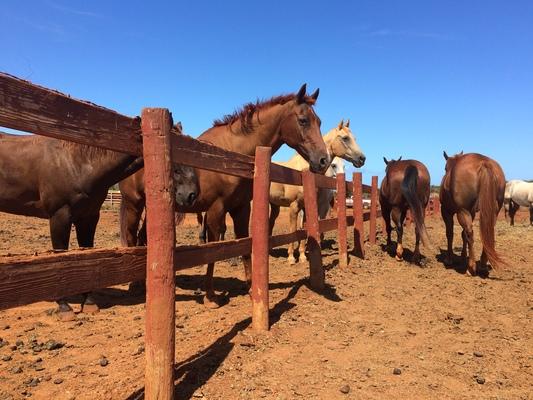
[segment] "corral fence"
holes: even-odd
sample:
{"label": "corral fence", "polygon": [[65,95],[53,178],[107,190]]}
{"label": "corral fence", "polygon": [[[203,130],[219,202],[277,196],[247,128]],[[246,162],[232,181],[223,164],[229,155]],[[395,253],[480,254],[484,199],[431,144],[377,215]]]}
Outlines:
{"label": "corral fence", "polygon": [[[255,157],[227,151],[180,134],[172,128],[172,119],[168,110],[159,108],[144,108],[141,118],[130,118],[91,103],[74,99],[59,92],[38,86],[4,73],[0,73],[0,126],[134,155],[144,155],[147,225],[149,242],[147,247],[81,250],[29,257],[15,257],[4,259],[0,264],[0,310],[46,300],[51,300],[146,278],[145,375],[145,398],[150,399],[173,399],[174,379],[173,375],[175,340],[175,272],[183,269],[252,253],[252,328],[257,331],[269,330],[269,250],[297,240],[307,239],[307,249],[310,268],[310,286],[318,291],[324,287],[325,278],[320,247],[320,233],[338,230],[339,262],[342,267],[348,264],[347,227],[354,225],[354,254],[364,258],[364,221],[369,221],[369,242],[376,243],[377,201],[377,177],[372,177],[372,186],[362,185],[362,173],[354,173],[352,182],[346,182],[344,174],[329,178],[306,171],[301,172],[271,163],[271,148],[257,147]],[[207,244],[175,246],[174,202],[172,198],[172,162],[253,180],[253,192],[251,237]],[[303,185],[307,218],[305,228],[298,231],[269,237],[269,182]],[[318,187],[336,189],[339,198],[345,199],[347,190],[354,193],[353,215],[347,216],[345,200],[338,203],[337,218],[319,220],[316,193]],[[369,211],[363,212],[363,192],[369,193],[372,201]]]}

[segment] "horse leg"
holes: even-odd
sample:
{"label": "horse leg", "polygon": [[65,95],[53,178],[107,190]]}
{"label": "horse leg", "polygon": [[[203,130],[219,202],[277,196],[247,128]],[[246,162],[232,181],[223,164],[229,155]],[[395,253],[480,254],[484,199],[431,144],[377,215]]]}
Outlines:
{"label": "horse leg", "polygon": [[462,245],[461,258],[462,258],[466,260],[467,256],[467,249],[468,239],[466,231],[463,229],[461,234],[462,238]]}
{"label": "horse leg", "polygon": [[[306,251],[307,240],[302,240],[300,241],[299,242],[299,262],[307,262],[307,258],[305,253]],[[303,229],[306,219],[306,215],[305,210],[301,209],[298,215],[297,225],[297,229]],[[322,236],[321,239],[322,241]]]}
{"label": "horse leg", "polygon": [[454,233],[453,228],[453,214],[445,212],[443,208],[441,208],[441,214],[445,224],[447,243],[447,250],[446,255],[444,259],[444,265],[449,266],[453,264],[453,237]]}
{"label": "horse leg", "polygon": [[514,226],[514,220],[517,210],[518,212],[519,206],[511,199],[509,202],[509,209],[510,225],[513,226]]}
{"label": "horse leg", "polygon": [[530,216],[530,226],[533,225],[533,204],[530,204],[529,210]]}
{"label": "horse leg", "polygon": [[[76,231],[78,244],[80,248],[90,248],[94,247],[94,240],[97,224],[99,220],[99,213],[89,216],[75,222]],[[84,293],[81,305],[81,312],[97,313],[100,310],[91,293]]]}
{"label": "horse leg", "polygon": [[[140,245],[146,245],[146,217],[140,229],[139,226],[145,205],[144,201],[136,203],[131,202],[124,198],[123,198],[120,209],[121,241],[122,246],[129,247],[134,247]],[[140,294],[145,292],[145,281],[136,281],[130,283],[128,291],[133,294]]]}
{"label": "horse leg", "polygon": [[[57,211],[49,220],[51,238],[52,242],[52,246],[55,251],[68,250],[70,236],[71,224],[70,209],[65,206]],[[58,318],[62,321],[71,321],[75,319],[75,315],[72,309],[67,302],[65,298],[62,298],[57,301],[58,307],[57,312]]]}
{"label": "horse leg", "polygon": [[280,206],[271,203],[270,206],[269,226],[269,235],[272,236],[273,230],[275,223],[275,222],[279,215],[280,211]]}
{"label": "horse leg", "polygon": [[[222,201],[215,201],[205,215],[207,227],[207,234],[208,242],[212,242],[220,240],[221,233],[222,221],[225,216],[224,206]],[[205,290],[204,305],[210,308],[216,308],[220,307],[220,299],[215,294],[213,285],[214,263],[209,263],[207,269],[205,280]]]}
{"label": "horse leg", "polygon": [[197,213],[197,220],[199,227],[199,240],[201,244],[202,244],[206,243],[207,239],[207,229],[205,221],[205,219],[202,213]]}
{"label": "horse leg", "polygon": [[460,210],[457,215],[459,223],[463,228],[467,240],[468,248],[467,274],[474,276],[476,275],[476,270],[474,250],[473,243],[474,245],[474,240],[473,225],[472,227],[473,220],[472,216],[470,212],[464,210]]}
{"label": "horse leg", "polygon": [[[289,211],[289,232],[292,233],[297,230],[297,222],[299,210],[298,206],[296,201],[290,204]],[[289,265],[293,265],[297,262],[294,256],[294,243],[291,241],[288,245],[288,259]],[[302,256],[300,253],[300,260]]]}
{"label": "horse leg", "polygon": [[[236,239],[244,238],[249,236],[249,227],[251,208],[249,202],[241,207],[230,211],[230,215],[232,218],[234,225],[234,231]],[[251,267],[252,269],[251,260],[251,254],[247,254],[242,256],[243,265],[244,269],[245,277],[249,294],[251,294]],[[224,223],[224,227],[226,226]]]}
{"label": "horse leg", "polygon": [[402,244],[403,240],[403,223],[405,219],[406,213],[405,211],[401,211],[398,207],[393,207],[392,212],[392,219],[396,226],[397,237],[396,256],[396,261],[403,261],[403,248]]}
{"label": "horse leg", "polygon": [[390,208],[384,207],[382,205],[382,216],[384,220],[387,236],[387,248],[389,252],[392,247],[392,243],[391,236],[392,231],[391,220],[391,212]]}

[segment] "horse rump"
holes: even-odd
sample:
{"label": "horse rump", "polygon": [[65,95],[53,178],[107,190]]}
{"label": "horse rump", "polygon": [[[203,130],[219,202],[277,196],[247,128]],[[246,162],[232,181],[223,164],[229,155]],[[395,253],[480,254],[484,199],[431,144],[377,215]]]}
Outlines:
{"label": "horse rump", "polygon": [[414,165],[410,165],[406,168],[404,178],[401,184],[401,191],[411,210],[417,231],[418,231],[423,244],[426,248],[431,247],[424,220],[424,207],[418,195],[418,183],[419,177],[418,170]]}

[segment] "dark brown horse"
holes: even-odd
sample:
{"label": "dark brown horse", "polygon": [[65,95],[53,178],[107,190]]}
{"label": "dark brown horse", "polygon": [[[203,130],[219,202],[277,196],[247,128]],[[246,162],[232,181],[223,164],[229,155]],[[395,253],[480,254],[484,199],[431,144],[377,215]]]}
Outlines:
{"label": "dark brown horse", "polygon": [[[53,250],[68,250],[71,228],[75,226],[78,245],[83,248],[93,247],[96,227],[99,219],[100,208],[106,197],[109,187],[143,167],[143,158],[61,140],[40,136],[21,136],[0,133],[0,211],[15,214],[49,219],[52,244]],[[176,187],[176,199],[179,203],[187,204],[192,193],[198,193],[197,182],[193,169],[175,166],[175,177],[181,180],[185,175],[188,184]],[[59,299],[59,318],[66,320],[75,317],[72,309],[64,299]],[[89,294],[85,294],[82,310],[97,312],[98,308]]]}
{"label": "dark brown horse", "polygon": [[445,174],[442,180],[440,192],[441,213],[446,226],[446,233],[448,246],[445,261],[445,265],[451,265],[453,261],[453,215],[457,213],[457,218],[463,229],[462,236],[463,240],[462,257],[466,257],[468,249],[467,274],[476,275],[476,268],[474,250],[473,222],[476,212],[480,211],[480,233],[483,250],[481,257],[481,265],[486,265],[488,260],[492,267],[496,268],[504,263],[496,251],[494,229],[496,222],[497,216],[503,204],[505,187],[505,176],[499,164],[495,161],[483,155],[475,153],[462,154],[462,152],[450,158],[444,151],[444,157],[446,161]]}
{"label": "dark brown horse", "polygon": [[[268,101],[247,105],[241,110],[220,120],[215,121],[214,126],[200,135],[198,139],[215,145],[224,149],[249,155],[254,155],[257,146],[270,146],[274,152],[285,143],[297,150],[310,164],[310,168],[316,172],[325,172],[331,161],[320,132],[320,120],[312,108],[318,96],[318,90],[310,96],[306,96],[306,84],[296,94],[275,97]],[[239,238],[247,237],[249,232],[250,204],[252,197],[252,180],[245,179],[200,169],[196,170],[199,179],[200,193],[197,201],[193,207],[178,207],[179,212],[199,213],[207,210],[205,223],[207,231],[208,241],[218,241],[225,229],[224,222],[225,216],[228,211],[233,220],[235,236]],[[140,171],[120,184],[122,196],[121,220],[124,244],[131,246],[137,242],[138,225],[144,206],[144,197],[142,190],[143,172]],[[208,264],[206,279],[204,304],[213,307],[219,307],[219,301],[214,292],[213,281],[214,264]],[[246,281],[251,281],[250,256],[243,256]]]}
{"label": "dark brown horse", "polygon": [[388,161],[384,156],[386,166],[386,175],[381,184],[380,191],[380,203],[387,233],[387,246],[391,247],[391,215],[396,227],[397,235],[396,257],[399,261],[403,260],[403,249],[402,244],[404,219],[409,208],[415,223],[416,242],[413,257],[414,263],[419,263],[420,259],[419,243],[421,238],[425,247],[429,247],[429,240],[425,224],[425,209],[429,201],[430,189],[430,175],[425,165],[416,160],[401,160],[401,156],[397,161],[393,160]]}

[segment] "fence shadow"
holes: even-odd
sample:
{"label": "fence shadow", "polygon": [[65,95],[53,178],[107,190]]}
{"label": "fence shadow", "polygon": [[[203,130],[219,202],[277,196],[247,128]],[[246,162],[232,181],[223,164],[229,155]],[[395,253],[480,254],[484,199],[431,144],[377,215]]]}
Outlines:
{"label": "fence shadow", "polygon": [[[174,373],[174,380],[179,382],[175,384],[174,395],[176,399],[190,399],[199,387],[204,385],[215,373],[234,348],[235,344],[231,342],[239,333],[247,328],[251,323],[251,317],[239,321],[226,333],[217,339],[210,345],[182,362],[175,364]],[[276,324],[284,313],[297,305],[289,300],[294,298],[300,288],[304,285],[305,278],[298,281],[271,285],[270,288],[278,288],[292,286],[288,294],[270,310],[270,317],[271,325]],[[144,387],[128,396],[126,400],[137,400],[144,399]]]}

